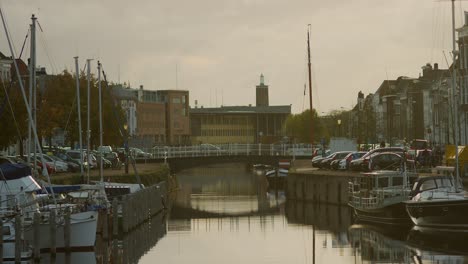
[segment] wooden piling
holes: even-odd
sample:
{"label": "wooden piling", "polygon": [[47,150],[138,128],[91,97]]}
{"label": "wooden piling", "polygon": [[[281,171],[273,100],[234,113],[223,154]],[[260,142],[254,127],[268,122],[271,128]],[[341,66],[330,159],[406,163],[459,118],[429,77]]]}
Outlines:
{"label": "wooden piling", "polygon": [[70,230],[71,220],[71,213],[69,208],[67,208],[65,215],[64,235],[64,242],[65,250],[66,252],[70,252],[70,234],[71,228]]}
{"label": "wooden piling", "polygon": [[39,260],[40,258],[40,214],[37,212],[34,213],[33,224],[33,251],[34,249],[33,255],[35,260]]}
{"label": "wooden piling", "polygon": [[122,198],[122,229],[124,234],[128,232],[128,224],[127,224],[129,216],[128,218],[127,196],[128,195],[124,195]]}
{"label": "wooden piling", "polygon": [[104,241],[107,241],[109,237],[109,233],[108,220],[108,215],[107,211],[103,211],[103,221],[102,230],[102,234]]}
{"label": "wooden piling", "polygon": [[21,260],[22,238],[21,240],[22,234],[21,236],[22,230],[21,217],[20,215],[16,215],[15,218],[15,263],[20,263],[21,261]]}
{"label": "wooden piling", "polygon": [[112,204],[112,214],[113,226],[112,224],[113,230],[113,235],[115,239],[117,237],[119,232],[118,219],[118,202],[117,198],[114,198]]}
{"label": "wooden piling", "polygon": [[[4,263],[3,262],[3,233],[0,239],[0,264]],[[3,230],[3,221],[4,220],[0,219],[0,230]]]}
{"label": "wooden piling", "polygon": [[56,222],[56,212],[55,210],[51,210],[49,217],[50,238],[50,251],[53,257],[56,253],[56,227],[57,229]]}

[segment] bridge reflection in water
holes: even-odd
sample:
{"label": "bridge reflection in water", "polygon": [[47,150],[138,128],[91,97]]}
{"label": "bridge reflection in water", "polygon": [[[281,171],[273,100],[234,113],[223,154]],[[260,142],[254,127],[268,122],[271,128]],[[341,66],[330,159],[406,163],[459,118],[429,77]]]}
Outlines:
{"label": "bridge reflection in water", "polygon": [[[173,203],[167,219],[160,215],[125,238],[96,253],[99,263],[106,263],[105,258],[114,263],[187,263],[194,264],[231,263],[312,263],[348,263],[468,263],[464,255],[468,255],[467,238],[465,234],[449,235],[432,231],[406,228],[402,229],[392,229],[354,222],[350,208],[342,205],[305,203],[286,201],[284,191],[270,189],[265,177],[255,175],[241,163],[231,163],[181,171],[177,176],[181,187]],[[315,238],[315,248],[311,247]]]}

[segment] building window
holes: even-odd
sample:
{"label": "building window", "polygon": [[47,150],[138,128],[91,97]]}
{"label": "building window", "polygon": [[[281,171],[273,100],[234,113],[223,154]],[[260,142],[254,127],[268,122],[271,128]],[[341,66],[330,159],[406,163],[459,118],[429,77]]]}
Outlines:
{"label": "building window", "polygon": [[176,97],[172,99],[172,102],[175,104],[180,104],[181,103],[180,98]]}
{"label": "building window", "polygon": [[182,103],[184,103],[185,105],[186,99],[185,95],[183,96],[182,97]]}

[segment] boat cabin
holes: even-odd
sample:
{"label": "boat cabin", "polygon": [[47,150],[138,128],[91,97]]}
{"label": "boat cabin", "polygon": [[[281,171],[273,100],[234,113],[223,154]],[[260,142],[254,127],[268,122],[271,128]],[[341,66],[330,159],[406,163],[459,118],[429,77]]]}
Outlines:
{"label": "boat cabin", "polygon": [[[421,177],[414,183],[412,189],[410,193],[410,199],[421,193],[426,191],[441,190],[455,190],[454,182],[454,178],[450,175],[436,175],[438,176],[433,176]],[[461,181],[459,181],[459,188],[463,189]]]}
{"label": "boat cabin", "polygon": [[353,205],[357,206],[370,207],[381,205],[386,201],[391,202],[392,198],[401,199],[401,197],[407,197],[409,193],[409,187],[417,178],[417,173],[407,173],[406,177],[409,183],[405,183],[405,176],[403,173],[396,171],[373,171],[375,172],[364,173],[353,177],[349,184],[349,202]]}

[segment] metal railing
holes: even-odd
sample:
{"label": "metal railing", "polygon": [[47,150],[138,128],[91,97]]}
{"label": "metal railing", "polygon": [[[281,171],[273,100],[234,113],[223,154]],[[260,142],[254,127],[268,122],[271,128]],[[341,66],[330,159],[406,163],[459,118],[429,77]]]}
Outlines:
{"label": "metal railing", "polygon": [[313,150],[312,145],[308,144],[226,144],[222,145],[200,144],[202,145],[182,146],[172,146],[154,147],[150,149],[141,149],[144,151],[151,154],[151,158],[163,158],[186,157],[217,156],[248,156],[252,155],[261,156],[312,156]]}

